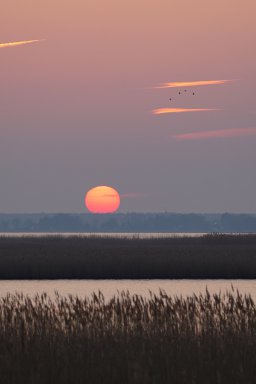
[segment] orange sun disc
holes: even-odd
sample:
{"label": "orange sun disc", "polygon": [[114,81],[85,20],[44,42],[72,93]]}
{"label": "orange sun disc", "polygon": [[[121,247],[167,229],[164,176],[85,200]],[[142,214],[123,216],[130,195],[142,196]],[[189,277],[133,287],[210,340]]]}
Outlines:
{"label": "orange sun disc", "polygon": [[98,186],[91,189],[86,193],[85,200],[85,204],[88,210],[93,213],[111,213],[116,212],[120,205],[120,197],[118,192],[114,188],[106,186]]}

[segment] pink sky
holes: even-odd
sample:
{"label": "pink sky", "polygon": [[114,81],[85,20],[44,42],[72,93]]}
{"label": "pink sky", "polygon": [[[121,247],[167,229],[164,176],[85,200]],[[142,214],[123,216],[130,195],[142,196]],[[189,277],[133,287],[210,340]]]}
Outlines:
{"label": "pink sky", "polygon": [[[170,140],[170,136],[189,135],[193,133],[232,130],[247,130],[255,126],[256,53],[254,48],[256,31],[256,4],[254,0],[237,1],[183,0],[100,1],[96,0],[47,0],[38,2],[14,0],[2,2],[0,15],[1,31],[0,44],[20,41],[45,40],[34,44],[28,44],[0,49],[0,114],[1,118],[0,169],[1,185],[0,212],[84,212],[84,194],[95,185],[111,185],[123,196],[131,192],[138,197],[121,201],[120,211],[125,211],[238,212],[256,212],[256,182],[251,176],[255,171],[256,157],[255,150],[256,138],[253,134],[240,136],[234,141],[222,136],[217,140],[205,140],[204,136],[193,140]],[[231,81],[203,86],[191,84],[186,92],[178,87],[155,88],[161,84],[220,80]],[[153,110],[162,108],[180,110],[219,110],[208,112],[167,114],[163,117],[152,116]]]}

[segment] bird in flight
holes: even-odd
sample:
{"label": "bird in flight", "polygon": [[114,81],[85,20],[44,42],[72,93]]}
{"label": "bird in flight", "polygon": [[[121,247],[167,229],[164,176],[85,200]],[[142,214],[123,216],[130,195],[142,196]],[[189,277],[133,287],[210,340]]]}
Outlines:
{"label": "bird in flight", "polygon": [[[183,93],[180,91],[177,93],[180,95]],[[187,94],[187,89],[183,89],[185,90],[182,92],[186,92]],[[192,92],[193,97],[195,94],[195,92]],[[169,101],[172,101],[172,98],[169,98]]]}

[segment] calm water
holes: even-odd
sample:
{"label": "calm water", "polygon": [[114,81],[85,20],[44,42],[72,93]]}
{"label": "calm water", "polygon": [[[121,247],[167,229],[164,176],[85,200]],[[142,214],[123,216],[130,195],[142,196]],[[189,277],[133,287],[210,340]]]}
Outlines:
{"label": "calm water", "polygon": [[56,290],[62,295],[66,295],[71,294],[80,297],[90,296],[94,292],[101,291],[107,299],[121,291],[128,291],[132,294],[138,294],[146,297],[149,296],[149,292],[158,293],[160,288],[165,290],[167,294],[173,295],[184,296],[201,293],[205,293],[206,287],[212,293],[224,292],[231,289],[231,285],[241,293],[251,294],[252,298],[256,301],[256,280],[40,280],[42,281],[34,280],[15,280],[11,281],[3,280],[0,283],[0,297],[4,296],[8,293],[22,292],[31,296],[45,292],[52,296]]}

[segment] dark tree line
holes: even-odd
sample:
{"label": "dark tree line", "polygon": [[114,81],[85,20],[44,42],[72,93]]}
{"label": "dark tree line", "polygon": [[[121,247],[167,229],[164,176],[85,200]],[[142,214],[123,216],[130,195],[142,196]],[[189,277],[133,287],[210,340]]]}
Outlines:
{"label": "dark tree line", "polygon": [[118,214],[97,215],[87,214],[8,214],[0,214],[0,232],[175,232],[204,232],[208,233],[215,232],[256,232],[256,215],[242,214],[197,214],[193,213],[189,214],[169,213],[129,213],[123,214]]}

